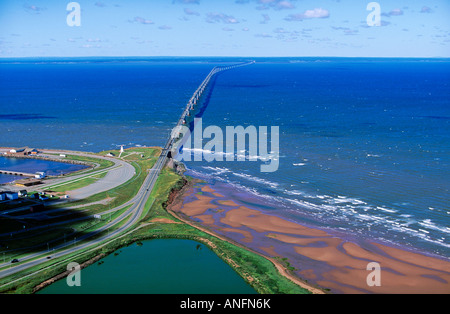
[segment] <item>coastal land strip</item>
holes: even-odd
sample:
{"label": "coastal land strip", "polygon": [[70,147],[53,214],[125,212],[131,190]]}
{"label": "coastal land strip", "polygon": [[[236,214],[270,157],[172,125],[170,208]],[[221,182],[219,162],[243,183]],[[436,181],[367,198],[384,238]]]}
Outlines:
{"label": "coastal land strip", "polygon": [[[63,241],[61,228],[48,226],[45,232],[27,231],[16,244],[21,245],[29,239],[34,241],[33,250],[29,252],[25,249],[19,253],[12,250],[2,251],[9,255],[7,260],[17,257],[20,261],[13,265],[6,263],[0,264],[0,272],[19,266],[20,268],[23,259],[33,260],[47,255],[48,260],[37,265],[0,278],[0,293],[34,293],[48,285],[67,276],[66,263],[75,261],[83,267],[92,264],[121,247],[147,239],[166,238],[192,239],[209,247],[259,293],[321,293],[320,289],[312,288],[302,282],[299,286],[297,279],[285,272],[281,263],[256,254],[242,246],[238,246],[227,240],[188,223],[169,212],[166,208],[180,196],[180,192],[185,185],[189,185],[190,179],[185,177],[181,173],[165,167],[161,173],[150,197],[145,203],[140,219],[127,231],[94,247],[84,248],[62,257],[56,254],[62,249],[49,251],[48,235],[53,238],[51,245],[58,248]],[[102,191],[85,199],[77,199],[71,204],[56,205],[55,211],[63,211],[69,206],[72,211],[109,217],[109,221],[117,221],[117,226],[111,227],[112,230],[125,223],[119,219],[128,207],[124,206],[139,190],[147,173],[153,166],[161,148],[129,148],[119,160],[132,164],[135,170],[132,178],[120,186],[108,191]],[[75,241],[80,231],[91,232],[108,223],[108,219],[101,219],[94,223],[90,221],[80,226],[70,221],[66,227],[75,230],[72,234],[64,234],[64,243],[72,241],[71,237],[75,239],[73,245],[81,245],[85,240]],[[102,159],[107,152],[102,152],[89,157]],[[95,235],[94,238],[106,234],[104,231]],[[119,155],[116,151],[109,152]],[[110,165],[110,169],[115,167]]]}
{"label": "coastal land strip", "polygon": [[[301,224],[262,210],[251,208],[202,181],[184,176],[182,163],[178,172],[166,167],[162,172],[150,197],[145,204],[141,220],[125,233],[100,245],[94,249],[82,250],[68,257],[51,260],[44,264],[11,277],[0,278],[0,293],[34,293],[57,280],[67,277],[66,262],[75,260],[84,267],[93,263],[120,248],[146,239],[166,238],[192,239],[209,247],[259,293],[312,293],[316,294],[331,293],[449,293],[450,263],[445,260],[371,241],[362,244],[348,241],[323,230]],[[131,148],[120,158],[110,158],[133,166],[133,176],[119,187],[76,200],[71,206],[72,210],[106,215],[115,220],[125,209],[118,210],[138,191],[147,173],[152,167],[160,149],[154,148]],[[367,265],[375,261],[381,265],[381,286],[369,286],[367,280],[369,273]],[[87,230],[94,230],[107,222],[103,222],[98,225],[87,224]],[[92,158],[104,156],[107,152],[101,152]],[[81,188],[88,190],[89,185]],[[115,150],[110,152],[119,155]]]}

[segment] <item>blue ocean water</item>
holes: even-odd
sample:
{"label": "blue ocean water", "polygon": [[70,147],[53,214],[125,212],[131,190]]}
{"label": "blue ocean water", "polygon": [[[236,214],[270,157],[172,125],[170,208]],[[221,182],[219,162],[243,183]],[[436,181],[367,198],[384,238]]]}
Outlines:
{"label": "blue ocean water", "polygon": [[[304,59],[257,59],[257,64],[219,74],[202,117],[204,126],[280,126],[280,154],[278,172],[262,173],[260,169],[261,162],[186,162],[191,174],[228,184],[262,200],[265,208],[294,220],[356,237],[387,241],[450,258],[450,179],[450,61],[439,59],[359,59],[308,58]],[[184,59],[84,60],[30,60],[24,61],[11,60],[0,63],[0,146],[23,146],[94,151],[115,148],[119,145],[163,145],[168,135],[189,98],[213,66],[241,60],[235,59]]]}

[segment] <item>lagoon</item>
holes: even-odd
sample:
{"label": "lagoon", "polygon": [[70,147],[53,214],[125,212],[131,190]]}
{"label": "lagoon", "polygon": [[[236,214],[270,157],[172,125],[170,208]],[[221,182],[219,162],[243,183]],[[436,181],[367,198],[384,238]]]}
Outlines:
{"label": "lagoon", "polygon": [[159,239],[155,240],[142,241],[142,245],[135,244],[122,248],[104,258],[98,262],[87,267],[81,271],[81,287],[68,287],[65,278],[41,290],[37,294],[256,294],[255,290],[247,283],[228,265],[223,261],[211,250],[203,244],[191,240],[169,239]]}
{"label": "lagoon", "polygon": [[[53,176],[58,175],[65,174],[78,171],[87,168],[85,165],[51,161],[42,159],[20,158],[0,157],[0,169],[27,173],[45,172],[48,175]],[[3,174],[0,174],[0,184],[8,183],[14,181],[18,179],[23,179],[23,177]]]}

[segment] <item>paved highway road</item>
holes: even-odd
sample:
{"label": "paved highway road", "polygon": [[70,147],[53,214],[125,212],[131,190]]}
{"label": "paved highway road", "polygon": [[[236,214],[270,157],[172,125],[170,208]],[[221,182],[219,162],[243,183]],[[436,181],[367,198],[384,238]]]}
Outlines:
{"label": "paved highway road", "polygon": [[[171,138],[154,166],[149,172],[137,195],[131,200],[125,204],[117,208],[116,211],[132,204],[132,206],[116,219],[103,227],[93,232],[83,235],[76,239],[77,242],[90,238],[102,232],[106,231],[126,218],[125,223],[117,229],[110,232],[102,237],[76,245],[76,243],[67,243],[51,249],[56,251],[62,249],[64,250],[52,254],[52,258],[57,258],[91,247],[95,247],[104,241],[114,238],[133,227],[140,220],[145,204],[151,193],[159,175],[167,160],[167,149],[171,144]],[[6,266],[10,266],[10,268],[0,271],[0,278],[4,277],[40,264],[48,261],[47,257],[50,253],[45,250],[33,253],[21,259],[22,263],[18,264],[2,263],[0,267]]]}
{"label": "paved highway road", "polygon": [[[109,170],[107,175],[96,182],[86,187],[73,191],[69,194],[72,199],[84,199],[93,195],[112,189],[125,183],[133,177],[135,173],[134,167],[130,164],[122,160],[89,154],[78,152],[56,151],[50,151],[44,150],[43,153],[50,153],[67,154],[85,157],[96,158],[113,162],[115,164]],[[60,179],[58,179],[57,184],[72,181],[86,176],[86,174],[82,174],[78,175]],[[104,172],[105,169],[89,173],[89,176]],[[41,189],[46,187],[55,185],[55,183],[49,183],[39,188]]]}

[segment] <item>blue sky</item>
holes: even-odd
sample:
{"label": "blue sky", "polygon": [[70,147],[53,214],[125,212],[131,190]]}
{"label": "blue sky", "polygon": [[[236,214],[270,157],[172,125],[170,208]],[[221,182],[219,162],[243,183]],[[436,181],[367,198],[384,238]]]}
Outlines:
{"label": "blue sky", "polygon": [[76,1],[81,6],[81,26],[68,26],[66,20],[68,12],[65,7],[72,1],[52,0],[0,0],[0,57],[95,56],[264,56],[272,57],[285,56],[400,57],[450,57],[450,0],[390,0],[376,1],[381,7],[381,26],[368,26],[366,20],[370,12],[367,7],[369,0],[145,0],[106,0]]}

